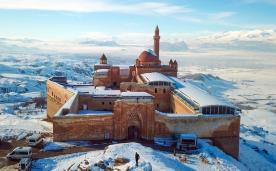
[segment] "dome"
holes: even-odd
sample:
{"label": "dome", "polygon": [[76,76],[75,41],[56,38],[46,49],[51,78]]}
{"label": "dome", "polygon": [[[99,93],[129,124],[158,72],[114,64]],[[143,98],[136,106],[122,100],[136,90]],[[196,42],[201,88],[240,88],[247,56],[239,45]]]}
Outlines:
{"label": "dome", "polygon": [[106,56],[104,55],[106,54],[102,54],[101,58],[99,59],[103,60],[107,60]]}
{"label": "dome", "polygon": [[138,59],[139,59],[140,62],[154,62],[158,61],[158,57],[157,56],[153,51],[149,49],[150,50],[144,51],[140,54]]}

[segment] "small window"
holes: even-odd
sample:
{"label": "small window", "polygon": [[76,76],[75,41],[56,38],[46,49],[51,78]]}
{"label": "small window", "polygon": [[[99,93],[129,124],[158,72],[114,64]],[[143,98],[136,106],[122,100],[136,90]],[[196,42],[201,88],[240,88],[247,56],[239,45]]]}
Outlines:
{"label": "small window", "polygon": [[113,102],[109,102],[109,105],[113,104],[111,103]]}
{"label": "small window", "polygon": [[16,154],[21,155],[28,155],[28,152],[25,152],[21,151],[23,152],[19,152]]}
{"label": "small window", "polygon": [[164,87],[163,91],[164,95],[166,93],[166,89]]}
{"label": "small window", "polygon": [[103,105],[106,103],[102,102],[102,106]]}
{"label": "small window", "polygon": [[157,109],[159,109],[159,104],[156,105]]}
{"label": "small window", "polygon": [[155,88],[155,93],[157,93],[157,88]]}
{"label": "small window", "polygon": [[87,110],[88,108],[87,109],[87,104],[83,104],[83,110]]}

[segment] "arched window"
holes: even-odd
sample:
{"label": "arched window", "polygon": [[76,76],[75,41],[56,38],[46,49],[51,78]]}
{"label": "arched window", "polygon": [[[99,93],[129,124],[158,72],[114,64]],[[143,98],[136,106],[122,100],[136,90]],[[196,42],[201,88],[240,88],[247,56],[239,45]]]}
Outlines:
{"label": "arched window", "polygon": [[157,93],[157,88],[155,88],[155,93]]}
{"label": "arched window", "polygon": [[163,91],[164,95],[166,93],[166,89],[164,87]]}

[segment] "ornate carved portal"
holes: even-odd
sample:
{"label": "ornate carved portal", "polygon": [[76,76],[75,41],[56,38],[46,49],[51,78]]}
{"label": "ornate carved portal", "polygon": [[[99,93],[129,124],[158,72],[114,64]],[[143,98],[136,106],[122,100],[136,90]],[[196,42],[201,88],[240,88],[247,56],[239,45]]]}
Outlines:
{"label": "ornate carved portal", "polygon": [[139,139],[140,137],[140,132],[138,127],[134,126],[130,126],[129,128],[128,126],[128,139],[131,140]]}
{"label": "ornate carved portal", "polygon": [[141,121],[137,112],[133,112],[133,111],[128,114],[128,139],[138,139],[142,136],[140,135],[141,133]]}

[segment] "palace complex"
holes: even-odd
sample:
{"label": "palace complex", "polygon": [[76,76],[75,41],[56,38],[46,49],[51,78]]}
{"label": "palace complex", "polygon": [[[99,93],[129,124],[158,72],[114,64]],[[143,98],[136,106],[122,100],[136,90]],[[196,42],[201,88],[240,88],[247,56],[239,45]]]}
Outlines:
{"label": "palace complex", "polygon": [[107,58],[104,54],[99,58],[99,63],[94,65],[94,74],[92,80],[92,84],[72,84],[68,83],[66,77],[53,77],[47,80],[47,115],[49,119],[53,121],[53,133],[54,141],[83,140],[117,140],[136,139],[153,140],[154,137],[167,137],[179,134],[191,133],[195,134],[200,138],[210,139],[214,145],[236,158],[238,157],[239,149],[240,117],[240,109],[227,102],[218,99],[207,92],[188,82],[183,81],[177,78],[178,64],[176,60],[171,60],[166,64],[160,61],[159,54],[159,43],[160,39],[158,26],[156,27],[154,37],[153,35],[154,43],[153,50],[144,51],[139,55],[134,64],[130,66],[110,65]]}

